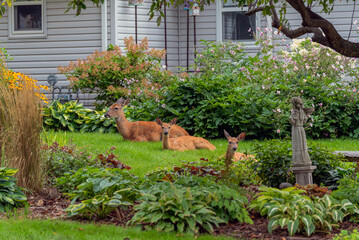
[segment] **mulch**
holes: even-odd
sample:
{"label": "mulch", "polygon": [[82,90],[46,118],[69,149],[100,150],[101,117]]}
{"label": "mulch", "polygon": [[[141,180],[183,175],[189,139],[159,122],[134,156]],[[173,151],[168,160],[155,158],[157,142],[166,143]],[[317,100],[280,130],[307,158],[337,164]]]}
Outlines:
{"label": "mulch", "polygon": [[[335,228],[332,232],[317,232],[309,237],[305,235],[298,234],[292,237],[288,236],[288,232],[284,229],[277,229],[270,234],[268,232],[268,220],[257,213],[249,212],[254,223],[253,225],[235,222],[231,222],[214,228],[214,235],[224,235],[244,239],[284,240],[322,240],[331,239],[342,230],[348,230],[359,229],[359,224],[347,222],[340,223],[339,228]],[[28,201],[31,207],[28,207],[29,212],[27,217],[31,219],[59,219],[64,220],[68,219],[67,214],[64,210],[69,206],[70,201],[56,191],[53,187],[52,189],[45,189],[40,193],[36,195],[28,195]],[[95,223],[102,224],[109,224],[125,226],[126,222],[133,216],[132,210],[126,210],[128,211],[117,212],[113,212],[106,219],[98,220]],[[78,219],[74,219],[81,222],[92,222],[95,220]],[[257,189],[253,189],[254,192]]]}

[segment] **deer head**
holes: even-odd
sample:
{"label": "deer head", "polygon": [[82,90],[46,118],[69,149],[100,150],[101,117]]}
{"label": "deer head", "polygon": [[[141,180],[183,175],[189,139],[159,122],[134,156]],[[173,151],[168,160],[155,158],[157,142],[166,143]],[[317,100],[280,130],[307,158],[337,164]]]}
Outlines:
{"label": "deer head", "polygon": [[105,117],[112,118],[116,118],[121,116],[121,112],[123,112],[123,107],[129,104],[130,100],[128,99],[124,100],[123,98],[119,98],[114,104],[110,106],[108,111],[104,114]]}
{"label": "deer head", "polygon": [[156,118],[156,123],[161,126],[162,130],[162,134],[167,135],[169,134],[171,126],[175,124],[177,122],[177,118],[172,119],[169,123],[164,123],[158,118]]}
{"label": "deer head", "polygon": [[225,129],[224,131],[225,137],[227,138],[228,142],[228,150],[232,151],[233,153],[237,150],[239,141],[242,141],[245,137],[245,132],[243,132],[239,135],[236,137],[231,137],[226,131]]}

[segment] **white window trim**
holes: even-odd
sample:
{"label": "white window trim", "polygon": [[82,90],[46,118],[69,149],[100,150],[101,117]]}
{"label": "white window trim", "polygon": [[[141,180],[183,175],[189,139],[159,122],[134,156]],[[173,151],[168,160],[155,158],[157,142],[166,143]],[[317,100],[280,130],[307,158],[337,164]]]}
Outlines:
{"label": "white window trim", "polygon": [[[8,38],[11,39],[21,39],[42,38],[47,38],[47,25],[46,10],[45,12],[46,6],[46,1],[44,0],[38,0],[34,2],[19,2],[13,1],[12,5],[9,9],[8,32]],[[14,10],[14,6],[33,5],[37,5],[35,4],[42,5],[41,11],[42,17],[42,30],[28,31],[15,31]]]}
{"label": "white window trim", "polygon": [[[216,40],[217,42],[221,42],[223,41],[222,26],[222,13],[225,12],[241,11],[245,11],[248,9],[245,7],[229,7],[223,8],[222,6],[223,0],[216,0]],[[256,29],[254,29],[255,33],[259,32],[258,31],[257,28],[261,29],[261,23],[260,18],[261,20],[261,15],[258,11],[258,13],[256,13]],[[247,47],[251,47],[251,46],[255,47],[255,40],[243,40],[239,41],[235,41],[237,42],[241,42],[245,43]]]}

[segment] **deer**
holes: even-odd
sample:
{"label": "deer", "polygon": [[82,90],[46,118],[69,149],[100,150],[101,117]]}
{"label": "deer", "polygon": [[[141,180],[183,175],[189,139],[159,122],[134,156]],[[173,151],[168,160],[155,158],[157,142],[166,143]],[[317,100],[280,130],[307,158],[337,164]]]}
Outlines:
{"label": "deer", "polygon": [[[140,142],[148,142],[146,141],[156,142],[161,141],[162,134],[160,125],[159,127],[156,122],[146,121],[141,121],[131,122],[127,120],[123,110],[123,107],[129,104],[130,100],[128,99],[124,100],[123,98],[119,98],[114,104],[110,106],[108,111],[103,116],[111,118],[115,118],[117,128],[119,132],[125,140],[135,141]],[[170,136],[168,137],[173,138],[183,136],[189,136],[189,133],[184,129],[178,125],[174,125]]]}
{"label": "deer", "polygon": [[169,123],[164,123],[158,118],[157,117],[156,121],[158,125],[162,128],[162,147],[163,149],[167,149],[179,151],[193,150],[200,149],[207,149],[212,151],[216,149],[216,147],[209,142],[209,141],[205,139],[200,137],[188,136],[183,136],[174,138],[170,138],[169,136],[171,132],[174,125],[177,121],[177,118],[172,119]]}
{"label": "deer", "polygon": [[229,167],[232,163],[232,162],[234,158],[236,162],[237,161],[247,155],[244,155],[246,154],[236,152],[237,148],[238,150],[238,145],[239,141],[241,141],[245,138],[246,134],[247,133],[243,132],[236,137],[232,137],[228,134],[226,130],[224,130],[224,134],[228,141],[228,145],[227,150],[225,154],[225,159],[226,171],[228,171]]}

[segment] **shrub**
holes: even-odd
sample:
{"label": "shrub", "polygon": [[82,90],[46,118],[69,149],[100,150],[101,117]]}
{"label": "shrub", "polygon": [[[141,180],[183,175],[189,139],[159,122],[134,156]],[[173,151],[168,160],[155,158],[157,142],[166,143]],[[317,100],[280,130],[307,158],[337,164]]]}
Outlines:
{"label": "shrub", "polygon": [[44,170],[46,177],[47,182],[50,186],[56,184],[56,179],[62,177],[65,173],[70,175],[74,173],[81,168],[85,167],[92,164],[94,162],[90,155],[87,151],[78,149],[74,144],[70,145],[60,146],[56,141],[50,146],[45,145],[43,148],[45,160],[44,161]]}
{"label": "shrub", "polygon": [[155,98],[154,91],[171,78],[171,72],[161,70],[161,59],[165,54],[165,50],[148,49],[148,39],[144,37],[139,44],[135,44],[133,37],[124,39],[126,53],[124,54],[119,46],[110,46],[107,51],[99,52],[96,51],[85,60],[79,60],[76,62],[71,62],[68,67],[59,67],[59,72],[66,75],[74,88],[91,92],[96,91],[98,94],[96,99],[101,101],[108,106],[121,97],[131,97],[132,99],[149,98]]}
{"label": "shrub", "polygon": [[5,166],[9,166],[18,169],[17,176],[19,185],[26,188],[37,191],[41,189],[42,180],[41,175],[42,170],[41,166],[40,145],[40,133],[42,129],[42,114],[43,96],[40,92],[41,87],[37,85],[37,81],[22,74],[12,72],[6,68],[3,57],[0,57],[0,123],[1,129],[0,142]]}
{"label": "shrub", "polygon": [[108,169],[93,167],[89,167],[80,169],[76,172],[71,174],[67,173],[64,174],[65,176],[57,179],[57,185],[62,193],[66,193],[70,199],[79,200],[91,199],[97,195],[102,194],[109,191],[113,194],[114,192],[123,188],[124,189],[131,186],[137,186],[139,183],[139,178],[129,173],[125,170],[119,169],[118,168]]}
{"label": "shrub", "polygon": [[337,233],[336,236],[332,239],[335,240],[358,240],[359,238],[359,233],[357,229],[354,229],[353,232],[350,233],[346,230],[342,230],[339,235]]}
{"label": "shrub", "polygon": [[17,172],[17,170],[9,168],[1,167],[0,170],[0,212],[5,213],[3,212],[8,212],[16,208],[24,207],[27,203],[27,199],[21,188],[19,188],[16,184],[16,178],[12,176]]}
{"label": "shrub", "polygon": [[139,195],[138,190],[139,179],[125,171],[118,169],[84,168],[71,175],[67,174],[58,181],[61,191],[66,191],[72,202],[66,210],[69,216],[81,215],[81,216],[92,219],[95,218],[104,218],[108,216],[108,214],[117,209],[118,216],[121,217],[119,212],[121,208],[126,208],[130,205],[132,205]]}
{"label": "shrub", "polygon": [[[266,185],[278,187],[280,183],[285,182],[294,183],[294,176],[290,169],[292,162],[292,150],[290,141],[282,140],[269,140],[271,141],[258,142],[253,145],[252,152],[258,161],[253,163],[253,168]],[[343,160],[344,162],[344,156],[339,156],[331,152],[327,149],[316,144],[308,144],[308,149],[309,155],[312,161],[312,164],[317,166],[317,168],[313,173],[313,182],[319,185],[325,183],[328,187],[332,185],[336,185],[336,179],[333,179],[333,182],[328,181],[331,171],[339,167],[344,167]]]}
{"label": "shrub", "polygon": [[251,158],[245,159],[241,159],[230,166],[230,171],[225,173],[225,166],[224,161],[220,159],[210,160],[203,158],[201,158],[199,162],[186,162],[181,165],[174,166],[173,168],[160,168],[156,170],[147,173],[146,177],[152,181],[175,181],[181,176],[188,176],[190,175],[204,177],[225,185],[234,189],[239,189],[239,186],[257,185],[260,183],[260,179],[256,173],[251,166],[256,159]]}
{"label": "shrub", "polygon": [[243,196],[236,191],[214,183],[198,176],[180,176],[177,180],[172,183],[168,182],[160,182],[153,185],[149,188],[142,191],[141,204],[133,208],[137,211],[131,221],[132,224],[144,224],[147,229],[155,229],[161,231],[167,231],[190,232],[197,234],[201,228],[209,232],[213,231],[212,225],[217,225],[222,222],[226,222],[236,220],[242,222],[253,223],[246,208],[248,202],[247,198]]}
{"label": "shrub", "polygon": [[43,122],[45,129],[50,130],[48,129],[56,130],[88,132],[115,132],[117,131],[114,119],[104,117],[105,110],[98,111],[90,109],[84,108],[82,104],[72,101],[62,104],[57,100],[53,101],[43,109]]}
{"label": "shrub", "polygon": [[310,184],[303,186],[296,184],[293,186],[296,187],[298,189],[304,190],[306,195],[313,199],[313,198],[318,197],[323,197],[327,194],[329,194],[330,195],[332,191],[330,190],[326,187],[318,187],[318,185],[316,184]]}
{"label": "shrub", "polygon": [[[332,196],[338,200],[342,200],[347,199],[358,206],[359,206],[359,174],[357,173],[353,173],[355,174],[347,175],[339,181],[339,185],[337,190],[333,191]],[[351,215],[350,217],[350,221],[355,222],[359,222],[359,216],[357,215]]]}
{"label": "shrub", "polygon": [[[247,132],[248,138],[273,138],[290,136],[291,128],[288,120],[291,108],[290,99],[294,96],[300,96],[308,107],[314,106],[316,109],[309,123],[305,126],[308,137],[318,138],[348,136],[359,138],[359,118],[357,114],[359,103],[358,92],[358,69],[355,65],[355,59],[344,58],[328,49],[320,47],[308,40],[302,41],[295,40],[292,44],[294,50],[290,53],[285,51],[279,51],[275,56],[268,53],[265,45],[261,54],[252,57],[242,53],[242,47],[235,43],[204,43],[208,46],[198,54],[195,63],[196,72],[187,76],[179,75],[177,80],[162,88],[160,92],[160,103],[152,100],[145,103],[139,102],[134,102],[132,107],[127,110],[132,119],[152,120],[159,116],[165,121],[177,116],[180,124],[192,134],[213,138],[222,136],[224,129],[235,132],[239,130]],[[343,75],[349,76],[352,80],[343,80]]]}
{"label": "shrub", "polygon": [[358,210],[356,206],[346,199],[339,202],[328,195],[321,198],[316,198],[312,199],[301,194],[306,192],[303,190],[298,190],[294,187],[281,190],[262,186],[258,189],[261,191],[256,198],[251,203],[251,208],[255,209],[261,213],[261,215],[266,215],[269,221],[268,226],[268,230],[270,233],[275,229],[279,227],[286,228],[291,236],[298,232],[305,232],[309,236],[317,230],[327,230],[331,231],[333,226],[336,226],[338,222],[343,222],[344,217],[352,213],[356,214]]}

